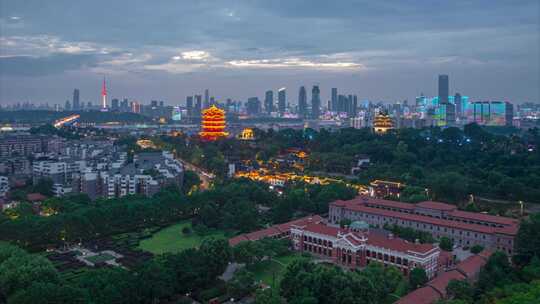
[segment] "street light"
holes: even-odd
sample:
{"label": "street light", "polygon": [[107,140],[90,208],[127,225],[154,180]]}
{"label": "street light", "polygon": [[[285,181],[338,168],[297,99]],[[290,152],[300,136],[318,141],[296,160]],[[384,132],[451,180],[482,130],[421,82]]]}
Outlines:
{"label": "street light", "polygon": [[520,215],[523,216],[524,202],[520,200],[518,203],[520,204]]}

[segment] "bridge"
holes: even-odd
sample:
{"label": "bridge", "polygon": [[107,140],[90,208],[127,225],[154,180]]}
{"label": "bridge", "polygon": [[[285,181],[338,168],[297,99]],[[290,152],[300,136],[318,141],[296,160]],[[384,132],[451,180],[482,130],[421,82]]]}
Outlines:
{"label": "bridge", "polygon": [[74,114],[63,118],[61,118],[55,121],[53,125],[54,127],[59,128],[65,125],[73,122],[80,118],[80,115],[78,114]]}

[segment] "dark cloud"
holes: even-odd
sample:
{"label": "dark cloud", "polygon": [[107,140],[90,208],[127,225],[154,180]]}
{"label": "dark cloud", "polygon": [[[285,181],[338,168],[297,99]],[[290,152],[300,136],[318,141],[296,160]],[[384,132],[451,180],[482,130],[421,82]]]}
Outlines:
{"label": "dark cloud", "polygon": [[81,54],[54,54],[44,57],[17,56],[9,57],[0,57],[0,70],[2,74],[13,76],[40,76],[54,74],[64,72],[71,70],[76,70],[85,67],[94,67],[97,65],[98,59],[95,55]]}
{"label": "dark cloud", "polygon": [[[56,80],[66,71],[77,71],[80,82],[93,83],[96,73],[122,73],[122,95],[144,97],[154,87],[155,98],[182,100],[201,86],[208,86],[236,98],[244,98],[270,87],[295,86],[300,83],[320,82],[322,86],[336,85],[353,92],[367,92],[364,98],[398,99],[411,98],[423,90],[426,94],[434,87],[434,79],[438,73],[450,73],[457,90],[464,87],[479,98],[494,98],[515,100],[540,99],[537,85],[522,85],[540,82],[540,3],[536,0],[466,0],[444,1],[422,0],[342,0],[338,1],[318,0],[221,0],[187,1],[109,0],[79,1],[65,0],[47,1],[37,0],[15,1],[0,0],[0,38],[17,37],[11,46],[0,44],[0,54],[19,55],[29,55],[1,59],[0,74],[6,87],[20,75],[55,75],[55,79],[40,77],[39,85],[46,93],[47,79]],[[278,64],[274,70],[227,68],[227,62],[268,60],[279,62],[292,58],[308,62],[351,62],[367,69],[355,71],[281,68]],[[184,51],[206,51],[210,58],[203,62],[188,62],[172,58],[181,58]],[[4,90],[0,95],[0,101],[17,99],[17,93],[10,89],[8,97]],[[513,83],[509,75],[519,76],[520,81],[509,88],[506,84]],[[506,83],[504,92],[492,82]],[[76,84],[65,82],[67,92]],[[243,85],[248,77],[250,85],[248,89]],[[173,87],[160,86],[168,83],[176,83]],[[392,81],[405,76],[407,81]],[[229,80],[241,80],[238,84]]]}

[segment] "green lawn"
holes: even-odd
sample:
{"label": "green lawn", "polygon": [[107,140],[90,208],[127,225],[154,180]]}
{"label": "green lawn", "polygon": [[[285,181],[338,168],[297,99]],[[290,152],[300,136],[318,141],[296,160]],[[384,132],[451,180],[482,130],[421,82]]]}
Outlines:
{"label": "green lawn", "polygon": [[289,255],[276,258],[273,260],[267,260],[257,264],[249,268],[248,270],[254,273],[255,279],[256,281],[260,281],[275,288],[279,287],[279,283],[284,273],[287,266],[296,260],[310,260],[310,258],[297,253],[294,253]]}
{"label": "green lawn", "polygon": [[95,264],[98,263],[103,262],[114,259],[115,258],[111,255],[106,253],[101,253],[103,254],[94,255],[96,256],[86,257],[85,259],[90,262]]}
{"label": "green lawn", "polygon": [[[226,238],[222,232],[212,232],[207,235],[202,236],[195,233],[191,227],[191,221],[184,221],[177,224],[165,228],[154,234],[149,238],[140,241],[138,248],[155,254],[170,253],[175,253],[190,248],[198,247],[205,237]],[[182,233],[183,227],[189,227],[192,232],[186,235]]]}

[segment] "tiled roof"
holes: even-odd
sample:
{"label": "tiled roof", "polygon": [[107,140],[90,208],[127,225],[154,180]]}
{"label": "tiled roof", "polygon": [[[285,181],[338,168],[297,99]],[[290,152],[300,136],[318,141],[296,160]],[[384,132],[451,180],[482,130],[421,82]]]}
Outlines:
{"label": "tiled roof", "polygon": [[239,235],[230,239],[229,238],[229,243],[232,247],[243,241],[255,241],[267,237],[272,237],[280,234],[289,231],[292,225],[297,225],[304,226],[308,223],[317,223],[322,221],[322,217],[318,215],[312,215],[314,216],[309,216],[295,220],[285,223],[276,225],[260,230],[249,233]]}
{"label": "tiled roof", "polygon": [[435,302],[441,299],[441,297],[438,292],[436,292],[432,287],[428,286],[417,289],[398,300],[395,304],[430,304]]}
{"label": "tiled roof", "polygon": [[481,213],[476,213],[458,210],[456,210],[452,212],[451,211],[450,215],[456,217],[467,219],[483,221],[496,223],[504,225],[514,225],[518,224],[518,220],[510,218],[499,216],[490,215]]}
{"label": "tiled roof", "polygon": [[490,253],[489,251],[485,251],[478,255],[474,255],[467,258],[461,262],[457,266],[457,270],[464,274],[468,278],[475,277],[479,273],[481,268],[487,263],[487,259]]}
{"label": "tiled roof", "polygon": [[452,271],[445,272],[439,275],[435,278],[432,281],[428,282],[428,286],[431,286],[445,298],[446,296],[446,288],[451,280],[464,280],[465,276],[458,271],[456,270],[450,270]]}
{"label": "tiled roof", "polygon": [[47,199],[47,197],[39,193],[29,193],[31,194],[27,194],[27,200],[31,202],[43,201]]}
{"label": "tiled roof", "polygon": [[324,224],[320,223],[311,223],[306,225],[303,229],[304,231],[308,231],[314,233],[324,235],[335,237],[337,237],[337,235],[340,230],[339,228],[335,227],[328,226]]}
{"label": "tiled roof", "polygon": [[[466,230],[483,233],[492,234],[496,232],[514,235],[517,233],[517,223],[514,225],[509,227],[499,228],[477,224],[472,224],[436,218],[427,216],[388,210],[365,206],[364,197],[361,199],[357,197],[356,199],[345,201],[337,201],[331,204],[342,207],[350,210],[377,215],[396,218],[402,220],[410,220],[433,225]],[[393,206],[397,208],[406,203],[394,202]],[[368,198],[369,202],[373,204],[373,202],[382,201],[376,199]],[[390,206],[389,201],[385,201],[384,206]],[[482,214],[470,213],[469,214],[484,216]]]}
{"label": "tiled roof", "polygon": [[367,237],[368,239],[368,244],[372,245],[377,247],[400,252],[412,252],[416,253],[425,254],[437,248],[431,244],[422,244],[412,243],[397,237],[388,238],[383,235],[375,233],[369,233]]}
{"label": "tiled roof", "polygon": [[432,201],[422,201],[424,202],[417,203],[416,206],[418,207],[432,209],[446,211],[456,210],[458,208],[454,205],[452,205],[444,203]]}

